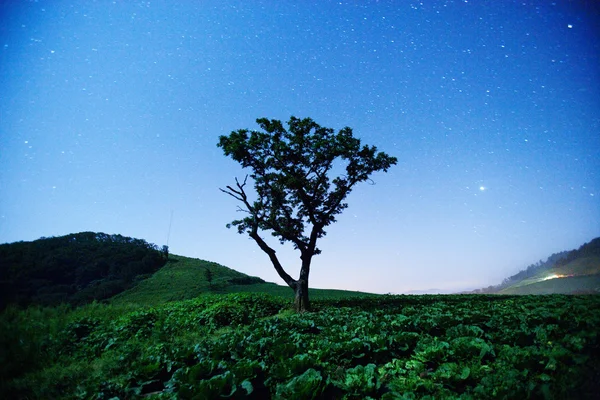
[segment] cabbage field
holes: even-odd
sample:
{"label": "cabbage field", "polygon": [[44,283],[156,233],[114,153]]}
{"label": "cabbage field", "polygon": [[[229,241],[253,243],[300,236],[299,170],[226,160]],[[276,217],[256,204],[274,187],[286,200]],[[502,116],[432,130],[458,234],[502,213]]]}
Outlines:
{"label": "cabbage field", "polygon": [[203,295],[192,300],[167,303],[151,308],[135,306],[94,304],[80,308],[8,308],[0,317],[2,383],[0,397],[31,399],[209,399],[217,398],[248,399],[574,399],[596,398],[600,376],[600,296],[539,296],[456,295],[390,296],[321,300],[313,301],[313,312],[295,314],[287,299],[261,294]]}

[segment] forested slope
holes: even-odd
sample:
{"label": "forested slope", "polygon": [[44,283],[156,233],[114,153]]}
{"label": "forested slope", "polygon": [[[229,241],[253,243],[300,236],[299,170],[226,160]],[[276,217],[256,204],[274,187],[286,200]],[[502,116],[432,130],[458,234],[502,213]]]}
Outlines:
{"label": "forested slope", "polygon": [[26,306],[31,304],[52,305],[67,303],[77,305],[108,298],[131,287],[139,280],[148,276],[164,265],[167,259],[167,247],[160,249],[155,245],[142,240],[118,235],[90,232],[84,232],[58,237],[43,238],[28,242],[24,241],[0,245],[0,310],[10,303]]}

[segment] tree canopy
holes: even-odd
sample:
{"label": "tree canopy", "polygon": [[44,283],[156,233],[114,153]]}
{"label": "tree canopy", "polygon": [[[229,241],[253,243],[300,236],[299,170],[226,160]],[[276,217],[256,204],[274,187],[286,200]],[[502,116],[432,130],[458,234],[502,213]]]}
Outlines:
{"label": "tree canopy", "polygon": [[[291,116],[287,130],[279,120],[263,118],[256,120],[262,131],[251,131],[244,129],[234,131],[228,136],[220,136],[218,146],[222,148],[225,155],[240,163],[242,167],[251,170],[250,176],[254,183],[255,200],[250,200],[246,187],[248,175],[241,183],[236,177],[236,185],[220,189],[242,203],[239,209],[247,215],[243,218],[235,220],[227,227],[235,226],[239,233],[247,233],[270,258],[278,274],[296,293],[297,307],[304,309],[308,307],[308,275],[312,256],[321,253],[316,244],[318,239],[326,235],[325,230],[348,205],[345,200],[356,184],[367,181],[372,173],[379,171],[387,172],[390,167],[397,163],[397,159],[377,150],[375,146],[361,145],[360,139],[354,137],[352,129],[346,126],[336,133],[333,129],[321,126],[309,118],[301,119]],[[291,242],[301,253],[302,266],[299,279],[295,280],[283,269],[273,249],[259,235],[258,231],[268,231],[282,243]],[[341,163],[345,173],[333,178],[329,176],[337,162]],[[300,293],[304,284],[306,294]]]}

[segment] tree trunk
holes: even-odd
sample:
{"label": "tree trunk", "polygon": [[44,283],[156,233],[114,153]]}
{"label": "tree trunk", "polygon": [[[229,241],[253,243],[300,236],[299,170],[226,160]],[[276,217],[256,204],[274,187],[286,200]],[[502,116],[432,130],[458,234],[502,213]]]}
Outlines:
{"label": "tree trunk", "polygon": [[312,240],[313,243],[310,251],[303,251],[301,258],[302,264],[299,279],[295,280],[288,274],[285,271],[279,261],[274,250],[266,244],[262,238],[258,235],[257,231],[258,227],[255,226],[250,234],[250,236],[269,257],[277,273],[295,293],[295,308],[297,312],[304,312],[310,310],[308,289],[308,280],[311,260],[314,253],[314,242],[316,242],[316,234],[313,233],[314,238]]}
{"label": "tree trunk", "polygon": [[297,312],[302,312],[309,311],[310,309],[308,286],[309,276],[310,270],[310,266],[313,254],[312,252],[306,252],[301,255],[302,264],[300,274],[298,280],[294,282],[295,304],[295,308]]}
{"label": "tree trunk", "polygon": [[305,312],[310,310],[309,298],[308,291],[308,281],[301,279],[296,281],[294,290],[295,294],[295,298],[294,302],[295,306],[295,310],[298,312]]}

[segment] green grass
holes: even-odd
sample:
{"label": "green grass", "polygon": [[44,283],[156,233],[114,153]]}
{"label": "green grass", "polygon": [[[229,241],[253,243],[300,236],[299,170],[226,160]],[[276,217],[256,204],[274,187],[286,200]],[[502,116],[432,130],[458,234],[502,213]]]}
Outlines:
{"label": "green grass", "polygon": [[[221,294],[232,293],[264,293],[293,299],[293,292],[289,287],[266,282],[262,283],[240,285],[231,283],[231,279],[239,279],[248,278],[247,275],[213,262],[170,254],[168,263],[150,277],[138,283],[135,287],[115,296],[109,301],[113,304],[131,304],[156,305],[172,301],[192,299],[204,294],[213,293]],[[312,299],[362,297],[370,294],[361,292],[330,289],[317,289],[309,288],[309,294]],[[210,285],[206,278],[206,268],[209,268],[213,276]]]}
{"label": "green grass", "polygon": [[[159,304],[170,301],[191,299],[206,293],[223,291],[226,287],[230,285],[229,280],[236,278],[243,278],[247,275],[213,262],[175,255],[169,255],[169,260],[165,266],[156,272],[150,277],[140,282],[133,288],[113,297],[110,302],[118,304],[133,303],[148,305]],[[213,277],[211,284],[206,280],[206,269],[211,271]]]}
{"label": "green grass", "polygon": [[[266,282],[268,283],[248,285],[230,285],[225,288],[227,293],[264,293],[287,298],[293,299],[294,295],[293,291],[289,287]],[[364,292],[350,291],[334,289],[327,289],[309,288],[309,293],[310,299],[326,299],[349,298],[371,296],[378,296],[380,295]]]}
{"label": "green grass", "polygon": [[594,274],[596,275],[577,276],[551,279],[535,283],[507,288],[501,291],[500,294],[505,294],[509,295],[516,294],[520,295],[537,294],[565,294],[600,293],[600,274]]}
{"label": "green grass", "polygon": [[[600,293],[600,257],[586,257],[584,258],[579,258],[563,266],[544,271],[531,278],[525,279],[511,286],[500,291],[499,294],[565,294],[588,293]],[[565,277],[550,279],[544,279],[552,275],[564,275]]]}

